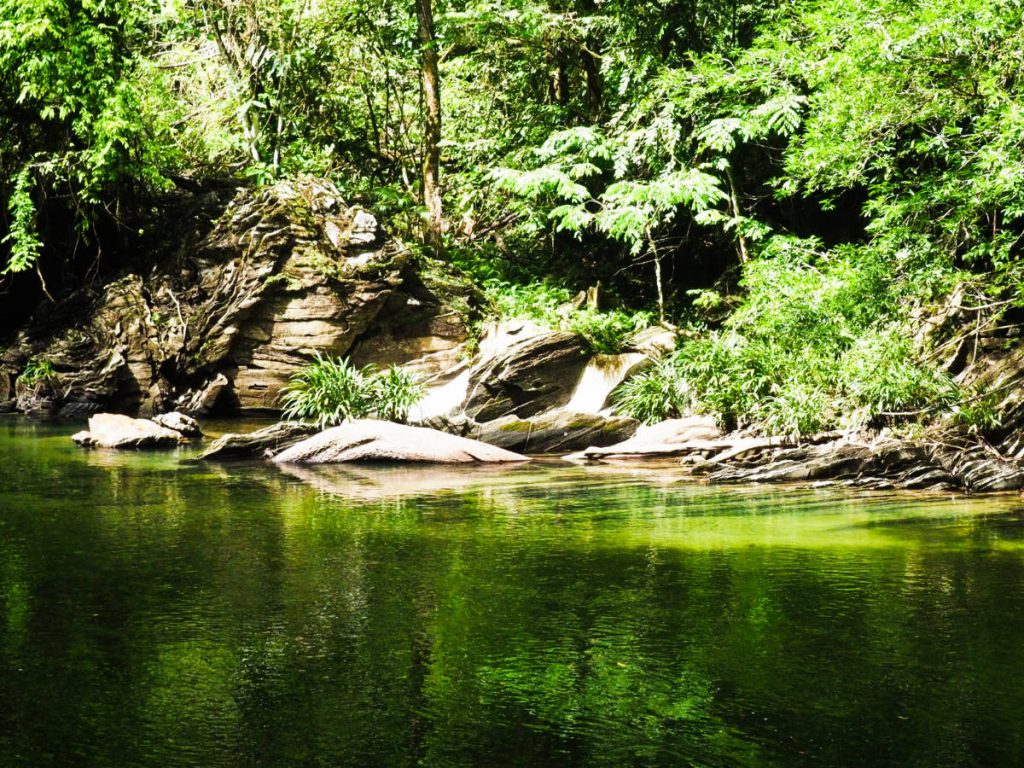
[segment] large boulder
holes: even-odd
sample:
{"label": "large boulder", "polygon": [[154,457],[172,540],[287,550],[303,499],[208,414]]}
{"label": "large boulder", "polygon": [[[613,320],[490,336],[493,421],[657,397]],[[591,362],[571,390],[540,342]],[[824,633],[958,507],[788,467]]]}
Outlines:
{"label": "large boulder", "polygon": [[136,449],[174,446],[185,439],[181,433],[167,428],[146,419],[134,419],[124,415],[102,413],[89,418],[88,431],[78,433],[71,438],[82,447],[95,447],[117,449]]}
{"label": "large boulder", "polygon": [[477,425],[466,434],[491,445],[519,452],[544,453],[557,453],[576,450],[589,446],[605,446],[620,442],[632,436],[640,424],[634,419],[622,416],[608,416],[586,413],[578,413],[567,410],[555,410],[525,419],[513,415]]}
{"label": "large boulder", "polygon": [[248,433],[228,433],[219,437],[210,444],[197,459],[202,460],[225,460],[255,458],[269,458],[312,435],[317,433],[318,429],[314,426],[298,422],[282,422]]}
{"label": "large boulder", "polygon": [[483,462],[515,462],[529,460],[524,456],[477,441],[429,429],[373,420],[357,420],[327,430],[294,445],[273,458],[274,463],[291,464],[325,464],[351,462],[476,463]]}
{"label": "large boulder", "polygon": [[484,357],[470,372],[467,398],[463,409],[467,416],[481,422],[488,421],[510,415],[525,418],[566,405],[571,399],[581,374],[588,362],[587,347],[582,335],[566,332],[541,332],[513,343],[492,355]]}

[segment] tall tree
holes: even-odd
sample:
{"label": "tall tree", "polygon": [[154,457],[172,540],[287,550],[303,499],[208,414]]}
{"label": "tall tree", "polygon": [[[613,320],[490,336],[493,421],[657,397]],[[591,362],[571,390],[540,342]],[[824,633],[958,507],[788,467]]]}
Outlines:
{"label": "tall tree", "polygon": [[440,188],[440,157],[441,123],[440,82],[438,68],[438,55],[435,35],[431,0],[417,0],[418,39],[420,47],[423,95],[424,141],[422,170],[423,198],[427,213],[425,232],[425,242],[439,256],[442,249],[442,202]]}

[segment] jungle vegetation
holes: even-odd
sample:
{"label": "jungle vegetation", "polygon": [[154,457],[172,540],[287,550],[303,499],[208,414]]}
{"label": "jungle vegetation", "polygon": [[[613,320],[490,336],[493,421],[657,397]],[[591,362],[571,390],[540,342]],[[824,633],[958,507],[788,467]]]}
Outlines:
{"label": "jungle vegetation", "polygon": [[117,266],[132,249],[159,196],[224,178],[262,184],[301,174],[330,177],[350,200],[374,209],[394,234],[475,279],[505,312],[529,313],[553,323],[557,301],[600,280],[608,300],[604,311],[570,321],[591,329],[598,348],[613,350],[627,330],[663,319],[683,329],[677,352],[618,394],[622,407],[649,421],[696,408],[732,425],[768,431],[803,432],[905,415],[954,414],[982,425],[990,416],[945,373],[914,324],[955,289],[977,305],[1013,312],[1020,300],[1024,199],[1024,9],[1018,0],[776,0],[406,0],[0,0],[0,245],[6,324],[43,293]]}

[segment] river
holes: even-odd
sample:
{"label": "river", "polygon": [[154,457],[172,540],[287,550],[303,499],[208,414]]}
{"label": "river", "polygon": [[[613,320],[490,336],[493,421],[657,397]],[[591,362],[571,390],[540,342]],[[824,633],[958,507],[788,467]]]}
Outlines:
{"label": "river", "polygon": [[189,465],[190,449],[165,453],[80,451],[67,437],[75,429],[2,416],[0,423],[0,766],[1012,766],[1024,764],[1024,507],[1015,495],[873,494],[821,489],[702,486],[669,467],[577,467],[551,459],[511,468],[341,467],[287,471],[259,463]]}

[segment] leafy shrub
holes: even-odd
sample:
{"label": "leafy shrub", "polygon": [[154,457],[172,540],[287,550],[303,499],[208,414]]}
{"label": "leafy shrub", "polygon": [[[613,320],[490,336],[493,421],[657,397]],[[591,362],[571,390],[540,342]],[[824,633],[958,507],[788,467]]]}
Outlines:
{"label": "leafy shrub", "polygon": [[603,311],[587,308],[567,310],[562,308],[573,297],[567,289],[544,282],[522,285],[494,279],[485,282],[484,290],[502,318],[518,318],[527,319],[549,328],[576,332],[585,338],[592,351],[604,354],[614,354],[621,351],[628,336],[651,325],[654,319],[653,313],[646,311],[627,312],[619,309]]}
{"label": "leafy shrub", "polygon": [[369,380],[369,393],[374,411],[379,418],[392,421],[403,422],[407,419],[409,410],[425,396],[425,387],[414,375],[397,366],[392,366],[372,376]]}
{"label": "leafy shrub", "polygon": [[633,417],[645,424],[652,424],[670,418],[676,418],[687,412],[692,405],[692,396],[689,386],[680,373],[673,358],[667,358],[657,362],[654,367],[630,378],[621,384],[612,394],[612,400],[617,410]]}
{"label": "leafy shrub", "polygon": [[654,316],[651,312],[639,311],[631,313],[620,310],[599,311],[590,309],[582,309],[573,313],[563,322],[562,326],[583,336],[593,351],[602,354],[616,354],[622,351],[627,338],[635,332],[650,327],[654,320]]}
{"label": "leafy shrub", "polygon": [[32,388],[44,381],[54,378],[56,374],[51,362],[46,360],[33,359],[28,362],[25,368],[17,378],[18,382],[28,388]]}
{"label": "leafy shrub", "polygon": [[952,408],[958,401],[959,395],[956,385],[949,377],[915,360],[912,341],[897,327],[892,327],[868,334],[854,343],[844,358],[839,377],[850,406],[861,409],[871,418],[880,415],[915,411],[925,409],[936,410]]}
{"label": "leafy shrub", "polygon": [[[720,331],[683,344],[669,359],[621,387],[616,399],[619,409],[647,422],[680,413],[685,409],[712,415],[725,427],[788,435],[806,434],[843,425],[861,427],[880,418],[895,419],[954,411],[963,398],[954,382],[922,361],[912,339],[901,324],[892,321],[901,287],[890,283],[892,266],[870,249],[849,249],[822,255],[814,242],[782,238],[760,259],[748,265],[744,276],[745,300]],[[964,417],[985,422],[983,409],[968,409]]]}
{"label": "leafy shrub", "polygon": [[321,429],[373,414],[384,420],[405,421],[410,408],[422,399],[426,390],[413,375],[393,366],[378,374],[371,365],[359,370],[345,359],[316,356],[315,361],[293,375],[281,394],[282,414],[286,419],[313,420]]}
{"label": "leafy shrub", "polygon": [[833,402],[823,386],[799,380],[789,381],[757,406],[754,411],[756,421],[764,431],[772,434],[797,436],[821,431],[830,425],[834,415]]}

